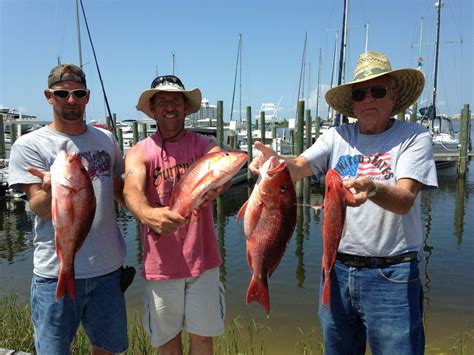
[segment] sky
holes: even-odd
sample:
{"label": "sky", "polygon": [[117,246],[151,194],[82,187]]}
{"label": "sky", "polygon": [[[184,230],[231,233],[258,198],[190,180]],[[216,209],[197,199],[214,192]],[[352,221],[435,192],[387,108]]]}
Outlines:
{"label": "sky", "polygon": [[[119,120],[145,118],[144,114],[136,110],[135,106],[142,91],[148,88],[156,75],[174,74],[180,77],[187,89],[198,87],[211,105],[223,100],[224,120],[229,120],[234,95],[233,119],[245,116],[246,106],[250,106],[254,117],[259,113],[262,103],[279,104],[277,115],[281,118],[294,118],[298,98],[305,99],[305,107],[325,118],[328,110],[323,93],[339,80],[337,70],[333,75],[334,55],[337,34],[337,60],[339,56],[344,0],[82,0],[109,107]],[[75,5],[75,0],[0,0],[0,107],[8,108],[46,120],[52,120],[51,108],[43,96],[49,70],[60,61],[80,64]],[[351,81],[358,56],[367,49],[386,52],[394,69],[406,67],[417,68],[419,55],[423,57],[426,86],[421,98],[423,106],[432,102],[437,14],[433,0],[349,0],[345,82]],[[442,8],[437,101],[438,112],[450,115],[459,113],[464,104],[474,105],[473,34],[472,20],[474,13],[472,0],[446,0]],[[92,95],[85,114],[88,120],[104,121],[107,114],[104,96],[83,16],[80,9],[80,29],[82,61]],[[241,69],[237,70],[238,35],[242,35]]]}

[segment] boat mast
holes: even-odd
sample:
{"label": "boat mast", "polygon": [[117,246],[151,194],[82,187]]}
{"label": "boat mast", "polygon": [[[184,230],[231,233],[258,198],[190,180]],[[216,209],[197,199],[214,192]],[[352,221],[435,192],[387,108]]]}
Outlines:
{"label": "boat mast", "polygon": [[438,2],[434,4],[437,9],[437,30],[436,41],[435,60],[434,79],[433,90],[432,105],[432,109],[431,121],[432,123],[436,116],[436,107],[437,85],[438,64],[439,58],[439,50],[440,32],[441,12],[441,8],[444,4],[440,1],[442,0],[438,0]]}
{"label": "boat mast", "polygon": [[316,120],[319,114],[319,106],[320,88],[320,76],[322,56],[322,51],[320,47],[319,52],[319,56],[318,71],[317,88],[316,103],[315,116]]}
{"label": "boat mast", "polygon": [[[344,0],[343,22],[342,29],[342,33],[340,53],[339,62],[338,86],[345,82],[345,68],[347,40],[347,30],[348,18],[347,11],[348,13],[349,0]],[[336,126],[340,125],[341,121],[341,115],[338,111],[335,118],[334,123],[335,127]],[[343,116],[342,119],[342,123],[347,123],[347,117]]]}
{"label": "boat mast", "polygon": [[78,0],[75,1],[76,9],[76,15],[77,33],[78,47],[79,61],[79,65],[81,69],[83,67],[82,54],[81,44],[80,27],[80,21]]}

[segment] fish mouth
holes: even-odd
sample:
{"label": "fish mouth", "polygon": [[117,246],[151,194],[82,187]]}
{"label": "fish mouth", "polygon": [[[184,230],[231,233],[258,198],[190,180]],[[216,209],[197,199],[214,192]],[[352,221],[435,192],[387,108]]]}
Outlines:
{"label": "fish mouth", "polygon": [[[270,177],[270,178],[276,175],[285,168],[286,165],[284,161],[283,160],[279,160],[277,165],[269,169],[267,172],[268,177]],[[272,166],[274,164],[274,160],[272,160],[271,162]]]}

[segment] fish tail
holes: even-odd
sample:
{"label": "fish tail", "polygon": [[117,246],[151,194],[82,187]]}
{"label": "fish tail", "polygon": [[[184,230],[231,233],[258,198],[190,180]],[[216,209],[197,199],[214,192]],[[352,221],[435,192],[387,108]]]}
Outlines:
{"label": "fish tail", "polygon": [[330,272],[325,271],[324,274],[325,280],[323,286],[322,300],[321,305],[327,304],[329,311],[331,311],[331,289],[332,287],[331,276]]}
{"label": "fish tail", "polygon": [[71,274],[64,271],[61,271],[59,276],[58,281],[56,292],[56,298],[57,302],[62,297],[66,292],[73,301],[76,297],[76,287],[74,275],[75,274]]}
{"label": "fish tail", "polygon": [[253,275],[249,286],[247,291],[246,298],[246,303],[248,304],[253,301],[256,301],[260,303],[264,309],[267,315],[270,313],[270,302],[269,297],[268,286],[267,281],[254,275]]}

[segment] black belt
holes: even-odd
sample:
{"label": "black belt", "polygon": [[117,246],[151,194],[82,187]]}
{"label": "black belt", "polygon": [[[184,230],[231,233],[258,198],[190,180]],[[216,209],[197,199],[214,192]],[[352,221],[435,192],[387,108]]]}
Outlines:
{"label": "black belt", "polygon": [[418,252],[411,252],[403,254],[397,256],[381,257],[370,257],[351,255],[337,252],[337,259],[343,263],[348,266],[355,267],[364,268],[377,268],[402,263],[409,262],[417,260]]}

